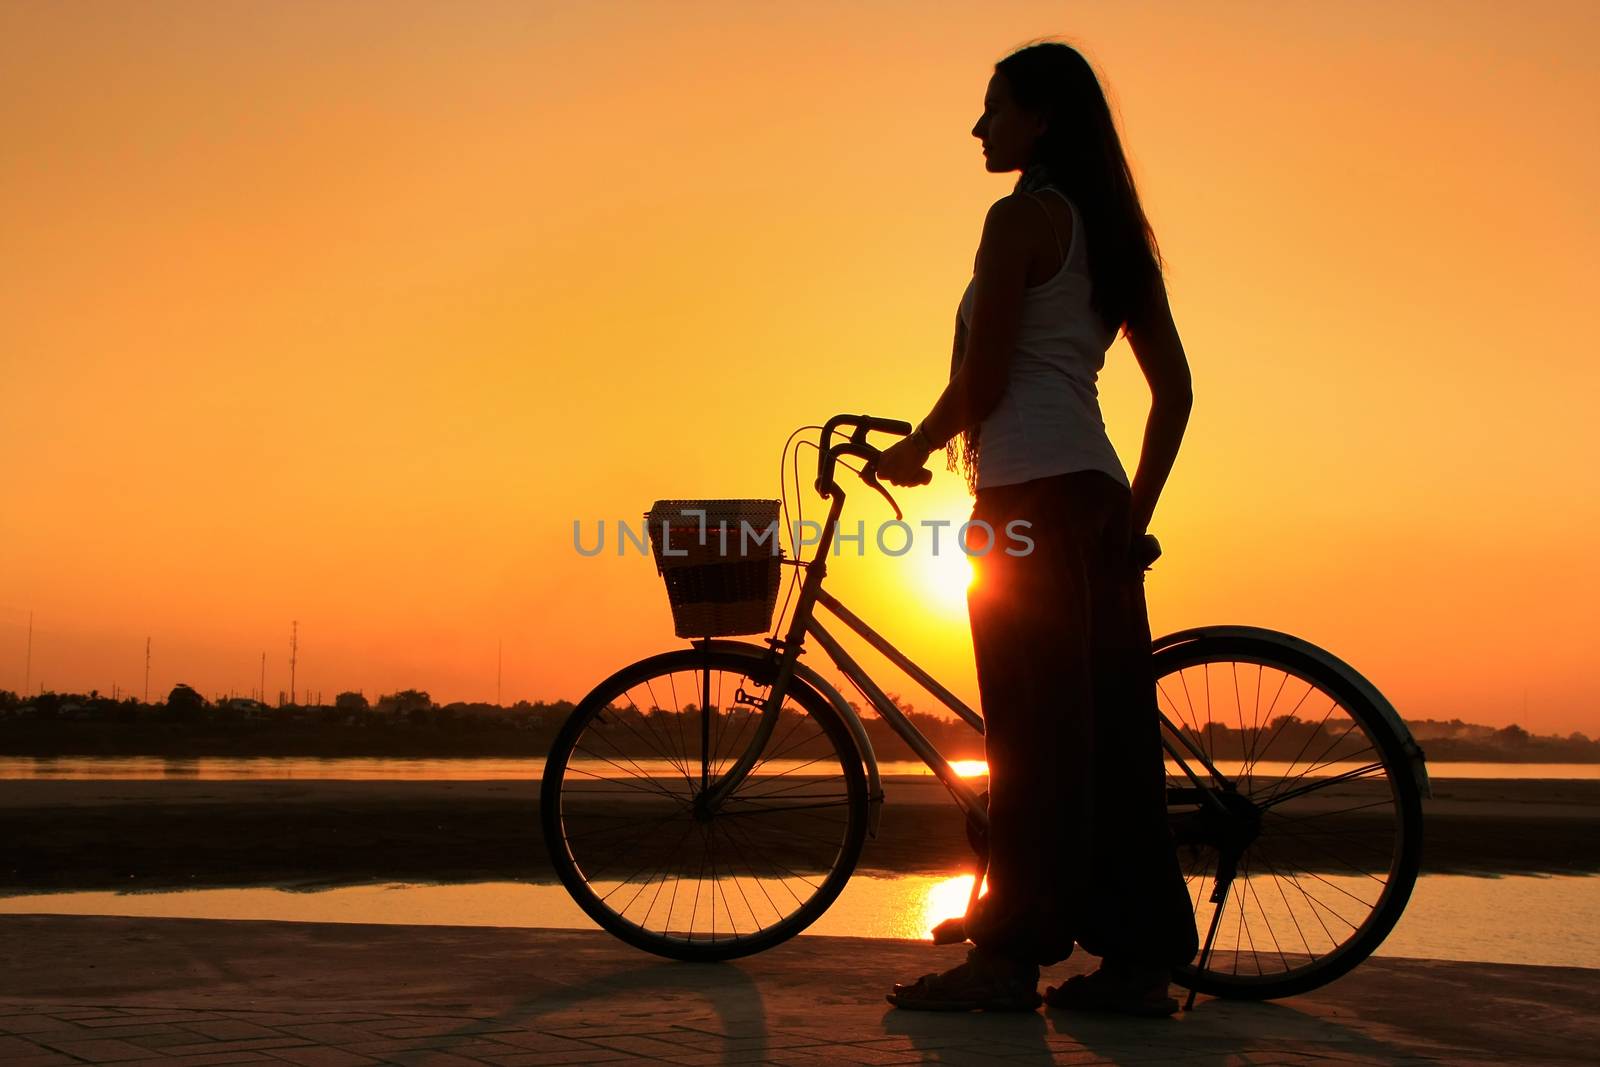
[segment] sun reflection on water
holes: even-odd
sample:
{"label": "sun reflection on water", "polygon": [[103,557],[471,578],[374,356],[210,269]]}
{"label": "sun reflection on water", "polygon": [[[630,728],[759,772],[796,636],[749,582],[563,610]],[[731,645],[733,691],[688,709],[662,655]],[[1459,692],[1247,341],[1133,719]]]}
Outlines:
{"label": "sun reflection on water", "polygon": [[[947,919],[965,914],[972,889],[974,875],[965,874],[934,881],[927,887],[923,902],[923,915],[920,930],[920,936],[931,939],[933,927]],[[986,880],[980,896],[987,892]]]}

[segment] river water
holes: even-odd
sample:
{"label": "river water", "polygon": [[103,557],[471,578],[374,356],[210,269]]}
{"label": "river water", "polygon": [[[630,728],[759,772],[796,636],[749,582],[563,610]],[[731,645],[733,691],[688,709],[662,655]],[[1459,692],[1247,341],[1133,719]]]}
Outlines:
{"label": "river water", "polygon": [[[312,891],[259,888],[140,893],[78,892],[0,897],[0,914],[77,914],[559,928],[596,928],[559,885],[512,883],[441,885],[366,885]],[[1426,875],[1419,879],[1405,914],[1378,954],[1442,959],[1600,968],[1600,877]],[[0,780],[133,780],[535,780],[542,774],[542,759],[231,758],[77,757],[0,759]],[[808,934],[922,939],[937,921],[964,912],[971,876],[902,875],[890,877],[856,876]],[[1430,763],[1433,778],[1600,779],[1600,765],[1473,763]],[[929,773],[920,762],[891,760],[879,765],[885,775]],[[974,777],[987,771],[981,761],[963,761],[957,770]]]}
{"label": "river water", "polygon": [[[0,757],[0,780],[71,779],[159,780],[164,779],[218,780],[294,779],[321,780],[537,780],[543,774],[543,759],[462,758],[458,759],[258,757],[208,757],[192,758],[71,756],[67,757]],[[1427,765],[1431,778],[1564,779],[1600,780],[1600,764],[1567,763],[1431,762]],[[883,775],[932,774],[924,763],[914,760],[882,760],[878,765]],[[963,775],[978,776],[987,773],[983,760],[959,760],[953,764]],[[1256,765],[1257,773],[1267,775],[1288,765],[1264,761]],[[634,765],[660,762],[659,772],[671,778],[680,772],[663,761],[641,760]],[[1339,765],[1328,764],[1329,773]]]}
{"label": "river water", "polygon": [[[130,894],[85,892],[0,897],[0,914],[77,914],[331,922],[595,929],[595,924],[575,905],[560,884],[480,883],[456,885],[381,885],[346,887],[311,892],[274,889],[218,889]],[[1491,878],[1430,874],[1419,879],[1404,915],[1377,954],[1409,957],[1600,968],[1600,878],[1576,876]],[[908,875],[889,877],[856,876],[807,934],[924,939],[937,921],[964,912],[972,876]]]}

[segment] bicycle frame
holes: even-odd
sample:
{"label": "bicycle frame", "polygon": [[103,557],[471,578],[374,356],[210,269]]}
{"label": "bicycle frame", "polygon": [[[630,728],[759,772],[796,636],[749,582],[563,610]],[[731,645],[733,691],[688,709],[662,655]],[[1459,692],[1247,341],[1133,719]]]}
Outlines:
{"label": "bicycle frame", "polygon": [[[777,672],[762,707],[762,714],[749,747],[702,796],[701,802],[713,812],[753,769],[776,727],[783,702],[808,634],[823,649],[837,668],[857,685],[887,724],[935,774],[970,821],[986,834],[989,824],[987,808],[982,796],[959,775],[935,745],[900,711],[866,671],[816,617],[816,606],[823,606],[975,730],[984,733],[984,719],[821,586],[827,571],[826,560],[846,494],[834,485],[829,515],[811,562],[793,561],[807,572],[784,639],[767,638],[772,651],[779,653]],[[1192,803],[1209,803],[1220,811],[1225,809],[1213,790],[1233,791],[1233,783],[1217,769],[1204,752],[1160,710],[1163,748],[1194,785],[1177,798]],[[855,711],[842,698],[830,701],[845,716],[853,735],[865,742],[865,732]],[[1217,786],[1209,786],[1167,736],[1178,738],[1189,756],[1199,762]]]}

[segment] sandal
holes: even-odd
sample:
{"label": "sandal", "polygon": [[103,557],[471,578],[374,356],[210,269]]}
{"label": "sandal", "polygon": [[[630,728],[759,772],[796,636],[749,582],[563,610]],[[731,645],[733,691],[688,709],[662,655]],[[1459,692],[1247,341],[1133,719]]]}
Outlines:
{"label": "sandal", "polygon": [[1167,1017],[1180,1010],[1178,1001],[1167,993],[1166,983],[1140,986],[1125,979],[1107,975],[1103,968],[1092,973],[1072,976],[1060,985],[1046,988],[1043,998],[1046,1005],[1056,1008],[1113,1012],[1144,1017]]}
{"label": "sandal", "polygon": [[1034,1011],[1043,1003],[1037,988],[1037,967],[1022,966],[1007,960],[983,956],[975,946],[968,951],[967,961],[942,973],[927,973],[909,985],[896,983],[893,992],[886,994],[886,1001],[897,1007],[912,1010],[941,1011]]}

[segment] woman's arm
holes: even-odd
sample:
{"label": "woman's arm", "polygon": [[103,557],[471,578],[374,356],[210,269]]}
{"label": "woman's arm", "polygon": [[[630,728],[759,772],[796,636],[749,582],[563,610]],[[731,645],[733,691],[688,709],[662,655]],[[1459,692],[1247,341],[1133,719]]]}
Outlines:
{"label": "woman's arm", "polygon": [[1188,363],[1171,312],[1164,283],[1157,275],[1153,296],[1138,321],[1129,320],[1127,331],[1131,347],[1151,389],[1152,401],[1139,462],[1132,484],[1131,533],[1135,539],[1147,530],[1159,497],[1174,464],[1192,407],[1192,385]]}
{"label": "woman's arm", "polygon": [[962,362],[921,425],[926,441],[917,436],[903,439],[886,449],[877,466],[878,473],[893,484],[910,485],[930,455],[961,431],[981,422],[999,401],[1005,390],[1010,358],[1019,336],[1031,237],[1038,220],[1022,197],[1012,194],[996,202],[986,216],[975,265],[974,298],[970,331],[965,338]]}
{"label": "woman's arm", "polygon": [[951,379],[922,424],[929,446],[936,450],[956,434],[981,422],[999,401],[1006,387],[1009,362],[1019,336],[1031,240],[1037,227],[1037,215],[1023,197],[1012,194],[994,203],[986,217],[975,264],[974,303],[962,361],[955,377]]}

